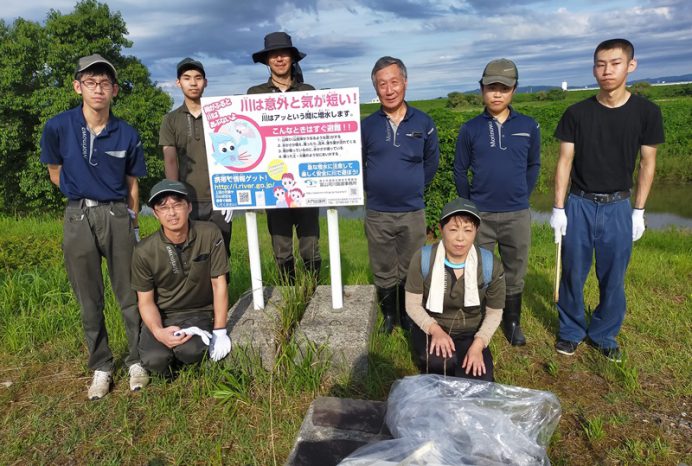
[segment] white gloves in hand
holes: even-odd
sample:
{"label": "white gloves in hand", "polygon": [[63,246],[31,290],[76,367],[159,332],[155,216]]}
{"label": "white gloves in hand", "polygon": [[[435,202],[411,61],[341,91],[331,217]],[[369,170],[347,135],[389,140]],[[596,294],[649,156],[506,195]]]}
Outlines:
{"label": "white gloves in hand", "polygon": [[644,209],[638,209],[634,208],[632,212],[632,237],[633,241],[637,241],[639,239],[643,236],[645,229],[644,213]]}
{"label": "white gloves in hand", "polygon": [[137,243],[140,242],[140,231],[139,227],[135,227],[134,230],[135,238]]}
{"label": "white gloves in hand", "polygon": [[560,238],[566,234],[567,223],[567,219],[566,214],[564,208],[558,208],[554,207],[552,213],[550,220],[550,225],[554,230],[554,235],[555,243],[557,243],[562,239]]}
{"label": "white gloves in hand", "polygon": [[187,328],[181,329],[174,333],[175,336],[188,335],[196,335],[200,337],[205,345],[209,345],[211,338],[212,340],[212,335],[210,332],[203,330],[196,326],[192,326]]}
{"label": "white gloves in hand", "polygon": [[[133,221],[135,220],[136,216],[136,212],[128,207],[127,210],[130,217]],[[136,242],[140,242],[140,236],[139,227],[135,227],[134,230]]]}
{"label": "white gloves in hand", "polygon": [[224,358],[230,352],[231,348],[231,341],[226,329],[217,329],[213,330],[213,334],[209,351],[210,358],[215,362],[220,360]]}
{"label": "white gloves in hand", "polygon": [[232,219],[233,215],[233,210],[229,209],[221,209],[221,213],[224,217],[224,219],[226,223],[230,223]]}

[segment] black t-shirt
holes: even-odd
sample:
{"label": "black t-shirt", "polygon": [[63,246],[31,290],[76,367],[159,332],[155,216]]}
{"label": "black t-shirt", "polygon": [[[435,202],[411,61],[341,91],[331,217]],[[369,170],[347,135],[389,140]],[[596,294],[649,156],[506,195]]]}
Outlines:
{"label": "black t-shirt", "polygon": [[576,144],[571,177],[572,186],[588,192],[607,193],[629,190],[632,186],[632,178],[638,153],[642,145],[656,145],[664,142],[663,122],[659,107],[646,99],[633,94],[624,105],[616,108],[605,107],[599,103],[595,96],[570,106],[563,115],[556,128],[555,137],[562,141]]}

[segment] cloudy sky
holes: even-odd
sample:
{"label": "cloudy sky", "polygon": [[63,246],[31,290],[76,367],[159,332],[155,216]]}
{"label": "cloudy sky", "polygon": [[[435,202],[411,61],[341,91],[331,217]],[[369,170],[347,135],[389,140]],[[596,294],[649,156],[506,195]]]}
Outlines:
{"label": "cloudy sky", "polygon": [[[571,87],[592,84],[591,59],[594,48],[601,40],[624,36],[635,44],[639,67],[633,78],[648,78],[692,73],[692,10],[688,0],[356,0],[349,2],[338,0],[236,0],[232,1],[212,0],[115,0],[107,2],[112,10],[121,11],[134,46],[124,52],[139,57],[149,68],[153,79],[180,101],[179,92],[175,87],[175,64],[186,55],[203,60],[209,80],[208,96],[244,93],[249,86],[267,80],[268,70],[262,65],[252,63],[251,54],[263,48],[263,38],[266,33],[282,29],[292,35],[295,45],[308,56],[301,62],[306,81],[317,87],[360,87],[363,102],[375,97],[369,77],[373,63],[382,55],[401,57],[409,69],[409,88],[407,97],[411,100],[446,96],[450,91],[474,89],[487,60],[504,57],[514,60],[519,67],[520,85],[559,85],[566,80]],[[10,24],[18,17],[43,22],[50,7],[68,14],[76,2],[71,0],[5,0],[0,7],[0,17]]]}

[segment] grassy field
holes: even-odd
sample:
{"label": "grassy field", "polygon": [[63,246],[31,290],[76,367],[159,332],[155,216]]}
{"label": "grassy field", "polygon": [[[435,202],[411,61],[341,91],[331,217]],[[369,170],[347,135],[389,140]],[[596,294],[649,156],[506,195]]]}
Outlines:
{"label": "grassy field", "polygon": [[[406,336],[398,330],[391,336],[372,335],[368,380],[359,384],[344,378],[326,379],[324,366],[309,357],[301,364],[294,363],[295,345],[285,343],[273,373],[262,371],[258,362],[241,350],[228,365],[205,364],[185,369],[173,383],[157,380],[140,393],[128,392],[124,369],[118,369],[114,391],[100,402],[86,402],[85,395],[90,379],[77,306],[65,276],[60,250],[61,222],[55,219],[18,220],[0,217],[0,450],[0,464],[202,464],[261,465],[284,464],[309,403],[320,394],[385,400],[392,381],[414,372]],[[558,321],[551,300],[555,250],[548,226],[535,226],[525,297],[524,327],[530,343],[524,348],[511,348],[498,333],[493,340],[497,382],[553,391],[562,403],[563,415],[548,452],[554,464],[654,464],[667,465],[692,461],[689,439],[692,434],[691,326],[692,236],[689,231],[648,232],[635,245],[627,282],[629,309],[620,338],[627,359],[621,364],[609,364],[589,347],[580,347],[574,358],[558,356],[552,349]],[[362,221],[341,220],[343,278],[346,284],[370,284]],[[242,216],[234,221],[231,296],[232,302],[250,286],[244,225]],[[126,348],[124,332],[113,297],[108,290],[106,310],[112,345],[120,363]],[[276,282],[263,215],[258,215],[264,275],[268,283]],[[593,309],[598,299],[593,275],[587,282],[586,302]],[[328,282],[327,229],[323,224],[325,265],[321,282]],[[144,234],[155,231],[156,222],[150,218],[141,221]]]}

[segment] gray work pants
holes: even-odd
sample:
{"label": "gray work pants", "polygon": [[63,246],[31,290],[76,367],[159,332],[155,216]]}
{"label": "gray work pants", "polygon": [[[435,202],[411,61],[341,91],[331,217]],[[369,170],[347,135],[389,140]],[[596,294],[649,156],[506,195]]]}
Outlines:
{"label": "gray work pants", "polygon": [[81,318],[85,334],[89,357],[88,367],[93,370],[112,371],[114,367],[113,356],[108,344],[104,313],[104,286],[102,272],[102,258],[106,259],[108,272],[114,294],[120,306],[128,343],[128,353],[124,362],[128,366],[139,362],[138,344],[141,320],[137,306],[136,295],[131,287],[130,278],[131,259],[135,241],[134,232],[127,209],[127,205],[123,202],[104,203],[94,207],[87,207],[78,201],[69,201],[65,211],[63,233],[63,248],[64,260],[69,280],[81,309]]}
{"label": "gray work pants", "polygon": [[425,213],[423,209],[412,212],[381,212],[367,209],[365,218],[365,230],[368,242],[369,256],[371,268],[375,285],[381,288],[390,288],[406,280],[409,265],[413,254],[425,244],[426,238],[426,228]]}
{"label": "gray work pants", "polygon": [[319,208],[310,207],[308,208],[294,208],[272,209],[266,211],[268,228],[271,238],[275,260],[280,269],[285,265],[294,263],[293,248],[293,230],[294,226],[298,237],[299,253],[306,267],[321,260],[319,245],[320,230],[319,225]]}
{"label": "gray work pants", "polygon": [[506,212],[480,212],[482,220],[476,240],[478,246],[494,251],[496,243],[498,246],[499,254],[505,271],[506,295],[510,296],[522,293],[524,288],[524,278],[527,271],[529,250],[531,242],[531,220],[529,208],[520,211]]}

